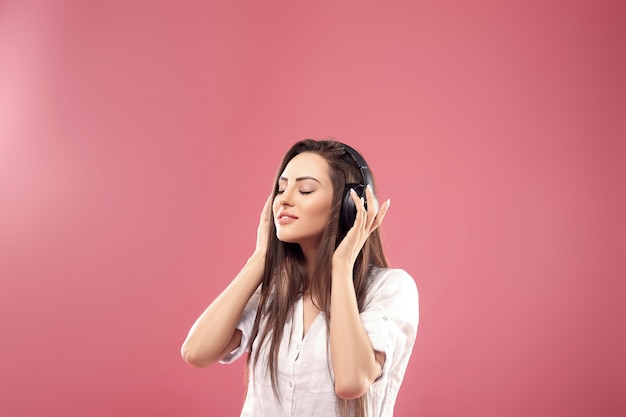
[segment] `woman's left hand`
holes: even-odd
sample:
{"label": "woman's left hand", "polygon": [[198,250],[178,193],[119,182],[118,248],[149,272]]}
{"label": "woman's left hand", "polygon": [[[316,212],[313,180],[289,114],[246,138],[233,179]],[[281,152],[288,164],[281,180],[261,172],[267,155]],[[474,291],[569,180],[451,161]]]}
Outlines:
{"label": "woman's left hand", "polygon": [[373,232],[380,226],[390,206],[390,200],[388,200],[379,208],[370,186],[366,187],[366,197],[369,209],[365,210],[363,198],[359,198],[355,191],[351,190],[351,196],[357,208],[356,218],[354,223],[340,244],[335,251],[332,259],[333,265],[343,265],[352,268],[363,246],[370,235]]}

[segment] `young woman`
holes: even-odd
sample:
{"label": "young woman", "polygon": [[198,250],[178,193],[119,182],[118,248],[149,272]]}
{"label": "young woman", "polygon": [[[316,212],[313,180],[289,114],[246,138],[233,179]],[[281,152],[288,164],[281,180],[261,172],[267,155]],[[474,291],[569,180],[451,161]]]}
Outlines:
{"label": "young woman", "polygon": [[206,367],[215,362],[230,363],[247,352],[247,392],[241,416],[392,416],[394,404],[412,351],[418,324],[418,296],[414,280],[404,270],[388,268],[381,241],[379,228],[389,208],[390,200],[378,205],[369,168],[355,150],[339,142],[305,140],[297,143],[287,152],[278,171],[273,193],[265,203],[257,233],[256,249],[241,271],[194,323],[181,349],[184,360],[193,366]]}

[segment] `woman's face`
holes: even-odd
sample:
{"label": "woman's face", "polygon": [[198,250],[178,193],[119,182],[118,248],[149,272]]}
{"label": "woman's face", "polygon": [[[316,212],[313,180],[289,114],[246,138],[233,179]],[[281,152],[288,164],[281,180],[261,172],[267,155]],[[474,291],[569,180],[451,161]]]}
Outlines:
{"label": "woman's face", "polygon": [[316,248],[329,221],[333,194],[333,190],[327,161],[320,155],[313,153],[301,153],[291,159],[280,176],[278,183],[278,191],[273,203],[273,214],[276,227],[277,238],[283,242],[298,243],[304,251]]}

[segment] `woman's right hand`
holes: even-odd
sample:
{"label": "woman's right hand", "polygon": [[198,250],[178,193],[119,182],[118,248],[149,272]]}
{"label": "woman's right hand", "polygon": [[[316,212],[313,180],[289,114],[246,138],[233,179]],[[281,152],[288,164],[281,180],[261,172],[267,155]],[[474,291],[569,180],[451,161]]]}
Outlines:
{"label": "woman's right hand", "polygon": [[265,256],[267,250],[267,246],[269,238],[270,228],[270,223],[272,220],[272,209],[273,197],[271,194],[267,199],[260,217],[260,220],[257,231],[257,236],[255,253]]}

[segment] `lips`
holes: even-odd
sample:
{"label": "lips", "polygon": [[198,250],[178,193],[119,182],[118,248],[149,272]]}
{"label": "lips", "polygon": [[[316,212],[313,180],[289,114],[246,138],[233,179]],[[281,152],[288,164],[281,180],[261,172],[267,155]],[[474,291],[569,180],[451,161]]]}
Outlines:
{"label": "lips", "polygon": [[295,222],[298,218],[298,217],[290,213],[286,212],[280,212],[276,217],[277,221],[280,225],[284,225],[289,224]]}

